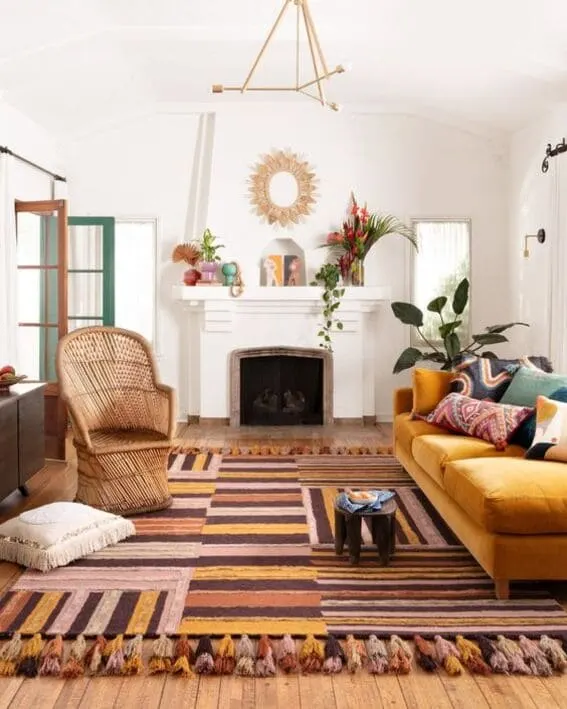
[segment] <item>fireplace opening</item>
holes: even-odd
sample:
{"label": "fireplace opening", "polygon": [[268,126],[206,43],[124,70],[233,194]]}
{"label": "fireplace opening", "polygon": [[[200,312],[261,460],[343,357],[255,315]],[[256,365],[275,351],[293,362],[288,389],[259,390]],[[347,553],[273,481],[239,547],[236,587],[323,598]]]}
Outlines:
{"label": "fireplace opening", "polygon": [[331,367],[330,353],[304,348],[266,348],[259,350],[241,350],[232,353],[233,400],[231,423],[238,425],[322,425],[332,419],[332,414],[329,410],[330,372],[326,369]]}

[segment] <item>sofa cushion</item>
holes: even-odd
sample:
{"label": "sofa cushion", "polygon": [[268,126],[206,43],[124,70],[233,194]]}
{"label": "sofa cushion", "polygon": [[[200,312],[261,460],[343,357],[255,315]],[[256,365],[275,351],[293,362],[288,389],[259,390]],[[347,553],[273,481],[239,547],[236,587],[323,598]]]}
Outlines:
{"label": "sofa cushion", "polygon": [[562,387],[567,387],[567,376],[558,374],[549,373],[532,368],[520,367],[514,375],[510,384],[503,396],[500,403],[524,406],[535,407],[537,397],[540,395],[548,397]]}
{"label": "sofa cushion", "polygon": [[509,445],[503,451],[496,451],[493,444],[474,437],[447,434],[443,435],[423,435],[413,439],[411,451],[415,460],[440,486],[444,487],[445,466],[452,461],[474,458],[499,456],[516,457],[523,457],[525,450],[520,446]]}
{"label": "sofa cushion", "polygon": [[548,533],[567,533],[567,471],[564,463],[531,461],[524,458],[501,457],[469,459],[448,463],[445,468],[444,482],[446,492],[474,521],[488,531],[493,533],[530,535]]}
{"label": "sofa cushion", "polygon": [[427,434],[447,434],[446,430],[422,420],[412,420],[412,413],[403,413],[398,415],[394,419],[393,428],[394,440],[411,454],[412,442],[415,437]]}
{"label": "sofa cushion", "polygon": [[458,357],[454,364],[455,375],[451,383],[451,391],[465,395],[476,399],[498,401],[502,398],[512,380],[513,376],[520,366],[549,372],[553,371],[550,362],[546,357],[523,357],[519,359],[508,359],[488,358],[465,354]]}
{"label": "sofa cushion", "polygon": [[449,371],[423,369],[419,368],[414,368],[412,376],[413,388],[413,402],[412,415],[416,416],[429,414],[449,392],[454,373]]}
{"label": "sofa cushion", "polygon": [[434,411],[427,416],[427,421],[454,432],[483,439],[493,444],[497,450],[504,450],[513,434],[518,429],[522,422],[532,414],[532,408],[505,405],[490,401],[482,401],[456,393],[451,393],[442,400]]}

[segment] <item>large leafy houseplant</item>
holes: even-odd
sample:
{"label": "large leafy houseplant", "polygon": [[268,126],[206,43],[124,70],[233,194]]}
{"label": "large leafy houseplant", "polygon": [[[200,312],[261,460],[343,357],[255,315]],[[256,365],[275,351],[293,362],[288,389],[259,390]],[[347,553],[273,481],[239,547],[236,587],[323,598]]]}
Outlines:
{"label": "large leafy houseplant", "polygon": [[503,332],[517,325],[527,326],[527,323],[515,322],[499,325],[488,326],[483,333],[473,334],[470,343],[463,348],[458,332],[459,327],[463,321],[462,316],[468,304],[469,296],[469,281],[465,277],[457,286],[452,299],[452,316],[446,317],[445,309],[449,300],[447,296],[437,296],[427,306],[427,310],[438,315],[440,320],[438,329],[439,338],[435,343],[423,334],[424,316],[423,311],[411,303],[401,302],[393,302],[391,306],[394,314],[402,323],[410,325],[416,329],[425,346],[424,350],[413,347],[405,348],[394,365],[393,373],[398,373],[413,366],[420,361],[430,361],[440,364],[442,370],[450,370],[459,356],[464,354],[479,355],[485,357],[497,357],[495,353],[490,350],[481,351],[484,347],[509,341]]}

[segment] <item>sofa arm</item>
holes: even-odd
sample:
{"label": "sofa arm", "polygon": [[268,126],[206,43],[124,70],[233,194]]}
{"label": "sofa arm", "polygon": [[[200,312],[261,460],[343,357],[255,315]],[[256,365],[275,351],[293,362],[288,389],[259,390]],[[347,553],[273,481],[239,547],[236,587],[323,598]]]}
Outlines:
{"label": "sofa arm", "polygon": [[413,389],[410,387],[396,389],[394,392],[393,401],[393,409],[394,417],[402,413],[411,412],[413,405]]}

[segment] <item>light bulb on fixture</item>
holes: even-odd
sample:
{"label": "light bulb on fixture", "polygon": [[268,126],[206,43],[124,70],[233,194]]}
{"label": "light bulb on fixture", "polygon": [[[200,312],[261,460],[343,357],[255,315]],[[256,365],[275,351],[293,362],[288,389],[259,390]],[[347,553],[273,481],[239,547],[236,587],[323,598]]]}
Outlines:
{"label": "light bulb on fixture", "polygon": [[337,73],[344,73],[352,70],[352,63],[348,62],[337,65],[335,71]]}

